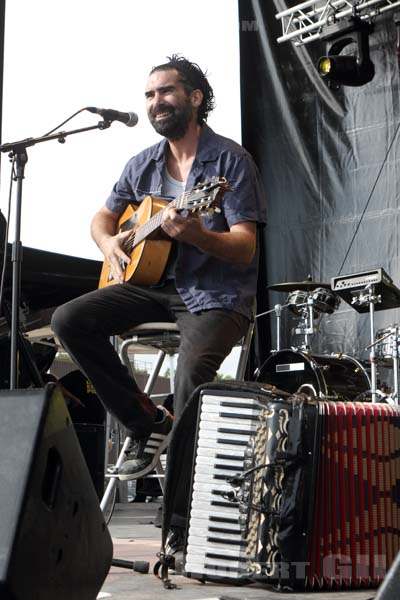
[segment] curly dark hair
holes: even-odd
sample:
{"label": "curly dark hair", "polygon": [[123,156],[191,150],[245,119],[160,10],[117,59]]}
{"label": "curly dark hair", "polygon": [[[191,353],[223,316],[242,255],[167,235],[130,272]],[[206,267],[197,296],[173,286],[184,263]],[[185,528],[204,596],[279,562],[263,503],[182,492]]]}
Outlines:
{"label": "curly dark hair", "polygon": [[183,85],[186,93],[188,96],[193,90],[198,89],[203,93],[203,98],[198,111],[198,123],[201,124],[207,120],[209,113],[215,108],[215,100],[213,90],[208,81],[207,76],[196,63],[191,62],[180,54],[173,54],[171,57],[167,57],[168,62],[154,67],[150,70],[150,75],[158,71],[175,70],[179,73],[180,81]]}

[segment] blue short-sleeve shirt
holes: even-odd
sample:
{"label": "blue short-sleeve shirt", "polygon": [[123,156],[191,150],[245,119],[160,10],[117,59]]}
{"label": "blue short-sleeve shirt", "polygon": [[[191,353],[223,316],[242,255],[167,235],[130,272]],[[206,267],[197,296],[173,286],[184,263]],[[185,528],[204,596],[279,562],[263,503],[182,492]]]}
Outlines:
{"label": "blue short-sleeve shirt", "polygon": [[[221,212],[201,217],[203,225],[213,231],[228,231],[232,225],[249,220],[263,225],[266,221],[265,199],[259,173],[251,156],[243,147],[231,140],[217,134],[208,126],[203,124],[196,155],[187,181],[186,190],[190,190],[197,184],[208,180],[215,176],[225,177],[234,190],[223,195],[221,202]],[[250,318],[256,292],[259,255],[257,250],[251,264],[247,265],[227,262],[212,256],[192,245],[180,242],[177,245],[177,254],[175,272],[175,283],[178,291],[189,310],[195,312],[216,308],[221,308],[236,311]],[[143,151],[129,160],[106,202],[106,206],[112,211],[122,214],[128,204],[138,204],[148,195],[161,197],[162,179],[166,157],[167,140],[165,139]]]}

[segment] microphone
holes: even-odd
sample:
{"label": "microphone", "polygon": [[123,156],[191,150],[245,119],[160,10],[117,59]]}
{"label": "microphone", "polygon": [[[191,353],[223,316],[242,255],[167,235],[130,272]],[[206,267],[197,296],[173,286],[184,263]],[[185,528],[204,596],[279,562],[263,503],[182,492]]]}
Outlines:
{"label": "microphone", "polygon": [[126,126],[131,127],[135,126],[138,122],[138,117],[136,113],[132,112],[121,112],[111,109],[105,109],[94,107],[86,107],[85,111],[86,110],[92,113],[98,114],[108,121],[118,121],[124,123]]}

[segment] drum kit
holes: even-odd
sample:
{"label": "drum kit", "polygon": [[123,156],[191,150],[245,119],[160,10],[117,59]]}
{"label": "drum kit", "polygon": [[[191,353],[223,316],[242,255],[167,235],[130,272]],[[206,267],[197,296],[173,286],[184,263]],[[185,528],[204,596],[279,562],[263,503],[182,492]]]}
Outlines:
{"label": "drum kit", "polygon": [[[393,324],[375,332],[375,311],[400,307],[400,291],[382,268],[333,278],[330,284],[313,281],[288,282],[271,285],[267,289],[287,293],[287,299],[285,305],[277,304],[271,310],[258,314],[256,318],[275,312],[276,322],[276,348],[256,373],[257,381],[270,384],[287,393],[303,392],[319,398],[338,400],[384,402],[392,404],[399,404],[399,387],[398,380],[399,362],[400,328],[399,324]],[[319,321],[325,315],[334,313],[340,306],[341,299],[345,300],[358,312],[369,312],[370,322],[370,343],[365,350],[369,350],[368,364],[354,357],[340,353],[321,355],[313,353],[311,348],[312,336],[319,331]],[[281,349],[280,333],[282,310],[288,308],[298,321],[293,333],[302,336],[301,344],[290,349]],[[393,369],[393,386],[389,389],[385,384],[382,389],[378,389],[377,378],[377,366]]]}

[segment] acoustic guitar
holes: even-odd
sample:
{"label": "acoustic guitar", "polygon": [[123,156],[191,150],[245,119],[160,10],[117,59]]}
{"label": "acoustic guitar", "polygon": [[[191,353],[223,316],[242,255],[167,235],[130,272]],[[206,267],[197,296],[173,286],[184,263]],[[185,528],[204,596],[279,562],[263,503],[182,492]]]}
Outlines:
{"label": "acoustic guitar", "polygon": [[[225,192],[232,190],[225,178],[213,177],[207,182],[199,184],[190,191],[185,192],[170,202],[149,196],[144,199],[136,209],[129,205],[119,219],[117,226],[117,231],[126,231],[132,228],[132,233],[127,238],[123,247],[125,253],[131,257],[131,263],[127,264],[121,260],[121,266],[124,273],[124,281],[139,285],[153,285],[159,282],[166,266],[172,242],[169,238],[163,237],[161,226],[163,212],[169,207],[173,207],[179,211],[186,211],[208,215],[214,212],[220,212],[220,199]],[[98,287],[102,288],[119,282],[113,278],[107,259],[103,264]]]}

